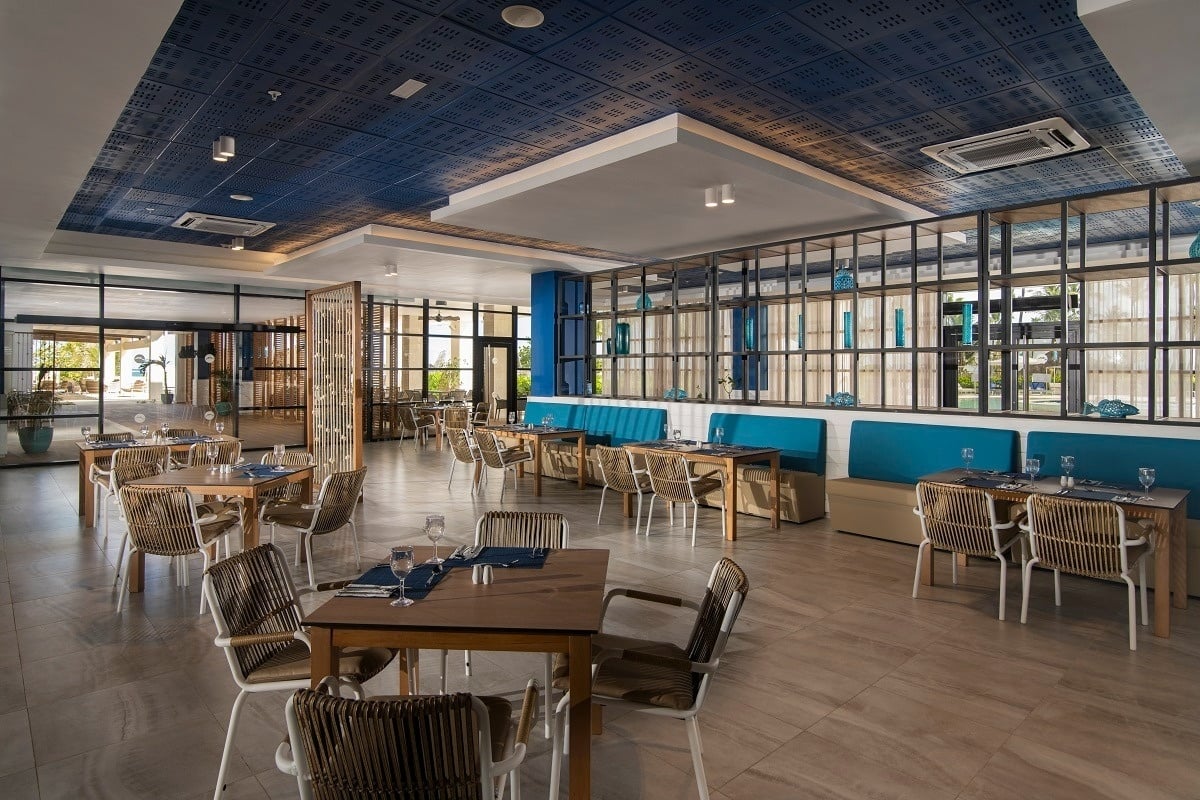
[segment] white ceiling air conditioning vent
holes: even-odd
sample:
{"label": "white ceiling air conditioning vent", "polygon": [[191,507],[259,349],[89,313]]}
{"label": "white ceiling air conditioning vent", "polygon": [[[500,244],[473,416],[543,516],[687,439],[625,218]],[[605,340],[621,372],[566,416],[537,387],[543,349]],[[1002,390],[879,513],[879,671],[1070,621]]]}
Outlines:
{"label": "white ceiling air conditioning vent", "polygon": [[255,236],[273,227],[275,223],[228,217],[192,212],[186,212],[170,224],[173,226],[189,230],[233,236],[248,237]]}
{"label": "white ceiling air conditioning vent", "polygon": [[961,173],[969,173],[1026,163],[1086,149],[1091,145],[1062,118],[1056,117],[1042,121],[933,146],[921,148],[921,152]]}

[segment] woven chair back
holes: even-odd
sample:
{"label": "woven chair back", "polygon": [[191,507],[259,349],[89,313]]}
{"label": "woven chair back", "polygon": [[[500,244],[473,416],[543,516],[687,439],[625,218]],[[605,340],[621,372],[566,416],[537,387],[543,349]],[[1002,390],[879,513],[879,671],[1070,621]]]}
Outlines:
{"label": "woven chair back", "polygon": [[469,426],[470,412],[469,408],[462,406],[454,406],[444,409],[444,427],[447,429],[464,429]]}
{"label": "woven chair back", "polygon": [[111,472],[111,483],[114,491],[119,490],[121,486],[140,479],[158,475],[165,471],[162,464],[158,462],[136,463],[115,464]]}
{"label": "woven chair back", "polygon": [[1119,579],[1121,574],[1121,545],[1124,539],[1124,511],[1115,503],[1090,501],[1034,494],[1028,500],[1030,534],[1033,551],[1042,566],[1094,578]]}
{"label": "woven chair back", "polygon": [[367,468],[365,466],[355,470],[330,474],[324,481],[317,502],[320,506],[312,530],[312,534],[321,534],[335,531],[347,524],[355,510],[358,498],[361,494]]}
{"label": "woven chair back", "polygon": [[698,612],[695,625],[688,642],[687,651],[690,659],[696,662],[708,662],[712,657],[721,633],[721,627],[736,592],[740,594],[743,601],[748,594],[749,582],[745,572],[732,559],[725,557],[720,560],[714,569]]}
{"label": "woven chair back", "polygon": [[465,428],[448,428],[447,433],[453,455],[456,460],[462,463],[471,464],[475,463],[476,457],[468,432]]}
{"label": "woven chair back", "polygon": [[[216,443],[218,447],[218,455],[215,463],[219,465],[224,464],[234,464],[240,459],[242,442],[236,440],[223,440]],[[210,462],[207,452],[208,445],[213,443],[199,442],[190,446],[188,453],[188,466],[208,466]]]}
{"label": "woven chair back", "polygon": [[598,445],[593,448],[597,457],[605,485],[614,490],[624,493],[637,493],[641,491],[641,487],[633,470],[628,451],[623,448]]}
{"label": "woven chair back", "polygon": [[645,456],[649,477],[654,493],[664,500],[672,502],[693,502],[694,498],[689,480],[690,474],[686,460],[681,455],[647,452]]}
{"label": "woven chair back", "polygon": [[969,555],[992,556],[996,549],[993,533],[995,518],[994,500],[980,488],[922,481],[917,484],[918,505],[925,534],[935,547]]}
{"label": "woven chair back", "polygon": [[[260,463],[275,466],[304,467],[315,465],[315,459],[311,453],[302,450],[287,451],[281,456],[276,456],[273,451],[265,453],[262,457]],[[304,486],[299,482],[287,482],[282,485],[264,490],[259,495],[260,501],[271,500],[278,501],[300,499]]]}
{"label": "woven chair back", "polygon": [[187,555],[199,552],[201,545],[194,502],[186,487],[157,487],[126,485],[120,489],[119,498],[126,515],[131,546],[147,554],[167,556]]}
{"label": "woven chair back", "polygon": [[167,446],[152,445],[123,448],[115,451],[113,455],[112,464],[114,470],[121,466],[137,464],[156,464],[165,470],[169,463],[170,451]]}
{"label": "woven chair back", "polygon": [[195,437],[197,434],[195,430],[191,428],[177,428],[171,427],[167,429],[166,436],[169,438],[180,438]]}
{"label": "woven chair back", "polygon": [[481,430],[476,432],[476,441],[483,463],[490,468],[503,469],[506,465],[500,453],[500,445],[495,434],[486,430]]}
{"label": "woven chair back", "polygon": [[132,432],[120,432],[116,433],[103,433],[95,436],[95,441],[99,443],[118,443],[122,442],[133,441],[134,437]]}
{"label": "woven chair back", "polygon": [[244,643],[233,647],[243,679],[262,666],[278,653],[293,646],[293,641],[255,641],[253,637],[271,638],[271,634],[294,632],[301,629],[301,616],[283,553],[274,544],[263,544],[212,564],[206,573],[213,590],[210,594],[213,601],[212,610],[217,622],[219,636],[244,637]]}
{"label": "woven chair back", "polygon": [[470,694],[463,693],[392,700],[351,700],[301,688],[294,696],[293,703],[301,741],[297,746],[303,747],[315,800],[359,800],[363,798],[419,798],[423,800],[477,800],[485,796],[480,767],[478,723]]}
{"label": "woven chair back", "polygon": [[556,549],[563,549],[569,547],[569,527],[563,514],[550,512],[508,511],[489,511],[478,519],[476,531],[476,544],[487,546],[512,547],[538,547]]}

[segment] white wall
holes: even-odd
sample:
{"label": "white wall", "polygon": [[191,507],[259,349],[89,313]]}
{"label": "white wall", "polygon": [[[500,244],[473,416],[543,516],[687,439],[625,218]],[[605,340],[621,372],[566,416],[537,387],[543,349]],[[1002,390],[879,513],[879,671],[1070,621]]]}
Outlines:
{"label": "white wall", "polygon": [[[1200,429],[1188,426],[1142,425],[1124,422],[1105,422],[994,416],[876,412],[855,409],[766,407],[732,404],[625,400],[605,398],[531,397],[530,400],[543,400],[549,402],[663,408],[667,410],[669,428],[680,428],[685,439],[707,439],[709,414],[718,412],[827,419],[827,458],[826,477],[831,478],[845,477],[847,473],[850,426],[854,419],[868,419],[877,421],[922,423],[975,428],[982,427],[1016,430],[1021,434],[1021,449],[1025,444],[1025,434],[1031,431],[1047,431],[1193,439],[1200,438]],[[1057,472],[1056,464],[1046,471]],[[1130,474],[1130,483],[1134,482],[1136,475]]]}

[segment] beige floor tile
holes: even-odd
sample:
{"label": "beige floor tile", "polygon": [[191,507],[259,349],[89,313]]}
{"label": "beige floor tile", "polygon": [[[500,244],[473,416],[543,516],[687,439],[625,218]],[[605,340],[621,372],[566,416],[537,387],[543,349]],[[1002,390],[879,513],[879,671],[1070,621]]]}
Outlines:
{"label": "beige floor tile", "polygon": [[35,769],[31,768],[23,771],[0,777],[0,796],[8,800],[37,800],[40,796],[38,786],[37,773]]}
{"label": "beige floor tile", "polygon": [[24,709],[0,715],[0,777],[25,771],[34,767],[33,751],[27,714]]}

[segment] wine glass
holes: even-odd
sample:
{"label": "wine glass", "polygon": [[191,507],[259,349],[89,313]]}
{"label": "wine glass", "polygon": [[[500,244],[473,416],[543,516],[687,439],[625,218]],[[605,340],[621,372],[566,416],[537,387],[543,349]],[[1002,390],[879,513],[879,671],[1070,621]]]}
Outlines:
{"label": "wine glass", "polygon": [[681,429],[673,429],[672,433],[672,437],[676,443],[680,442],[681,438]]}
{"label": "wine glass", "polygon": [[90,441],[92,430],[91,426],[84,425],[80,427],[81,434],[85,444],[90,443]]}
{"label": "wine glass", "polygon": [[963,447],[960,454],[964,465],[964,469],[969,472],[975,455],[973,447]]}
{"label": "wine glass", "polygon": [[1035,482],[1037,475],[1040,471],[1041,463],[1040,459],[1034,458],[1027,458],[1025,462],[1025,472],[1029,474],[1031,483]]}
{"label": "wine glass", "polygon": [[424,531],[427,537],[433,542],[434,548],[434,556],[427,561],[427,563],[434,564],[440,564],[445,561],[438,556],[438,543],[444,534],[445,528],[444,515],[428,515],[426,519]]}
{"label": "wine glass", "polygon": [[714,431],[717,445],[722,445],[725,432],[723,427],[717,427]]}
{"label": "wine glass", "polygon": [[669,435],[669,425],[666,423],[664,423],[663,428],[663,440],[668,439]]}
{"label": "wine glass", "polygon": [[1060,464],[1063,477],[1062,485],[1069,487],[1073,485],[1073,480],[1071,476],[1075,466],[1075,457],[1072,455],[1064,455],[1060,457]]}
{"label": "wine glass", "polygon": [[273,456],[278,463],[281,463],[286,453],[286,444],[273,444]]}
{"label": "wine glass", "polygon": [[159,430],[161,438],[165,441],[168,437],[169,426],[170,427],[169,423],[164,421],[165,422],[160,423]]}
{"label": "wine glass", "polygon": [[210,442],[206,444],[205,453],[209,461],[209,471],[214,473],[217,471],[216,462],[220,452],[219,444],[215,442]]}
{"label": "wine glass", "polygon": [[513,426],[516,422],[516,416],[517,416],[515,412],[509,412],[507,416],[508,424]]}
{"label": "wine glass", "polygon": [[1145,495],[1143,499],[1150,499],[1150,493],[1151,487],[1155,481],[1156,477],[1156,469],[1148,467],[1139,467],[1138,472],[1138,478],[1145,491]]}
{"label": "wine glass", "polygon": [[214,426],[215,431],[218,435],[222,435],[225,428],[225,422],[216,422]]}
{"label": "wine glass", "polygon": [[391,548],[390,569],[394,576],[399,580],[400,596],[389,604],[395,607],[404,607],[412,605],[414,601],[405,597],[405,580],[414,567],[414,560],[413,547],[409,545],[402,545]]}
{"label": "wine glass", "polygon": [[139,433],[143,444],[147,444],[150,434],[150,428],[143,424],[139,429]]}

